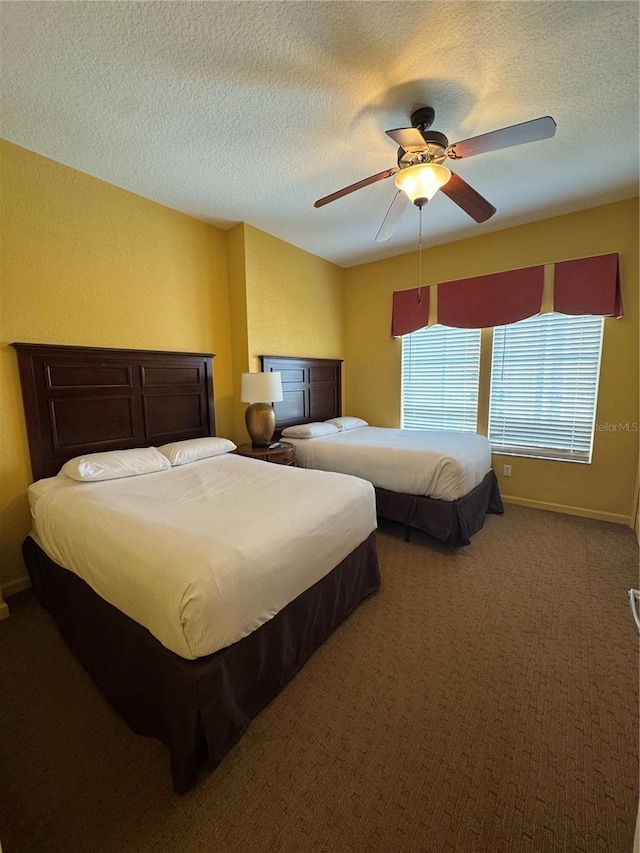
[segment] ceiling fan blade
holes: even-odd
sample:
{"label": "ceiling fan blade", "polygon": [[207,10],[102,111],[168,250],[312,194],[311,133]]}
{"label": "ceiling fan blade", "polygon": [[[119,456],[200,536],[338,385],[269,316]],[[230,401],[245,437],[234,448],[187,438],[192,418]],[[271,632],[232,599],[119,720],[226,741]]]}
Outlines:
{"label": "ceiling fan blade", "polygon": [[399,171],[398,167],[394,167],[371,176],[337,191],[316,201],[313,206],[318,208],[349,194],[359,189],[389,177]]}
{"label": "ceiling fan blade", "polygon": [[478,223],[486,221],[496,212],[496,208],[491,204],[467,183],[455,173],[451,173],[451,177],[447,183],[440,187],[440,191],[447,196]]}
{"label": "ceiling fan blade", "polygon": [[384,242],[390,239],[393,234],[402,214],[404,211],[409,201],[408,196],[402,191],[398,191],[391,203],[375,239],[376,242]]}
{"label": "ceiling fan blade", "polygon": [[522,123],[507,127],[454,143],[449,148],[447,152],[448,156],[453,159],[460,159],[482,153],[545,139],[554,136],[556,129],[556,123],[550,115]]}
{"label": "ceiling fan blade", "polygon": [[426,144],[421,132],[416,128],[412,127],[410,128],[403,128],[386,131],[386,134],[392,138],[405,152],[418,152],[422,151],[426,148]]}

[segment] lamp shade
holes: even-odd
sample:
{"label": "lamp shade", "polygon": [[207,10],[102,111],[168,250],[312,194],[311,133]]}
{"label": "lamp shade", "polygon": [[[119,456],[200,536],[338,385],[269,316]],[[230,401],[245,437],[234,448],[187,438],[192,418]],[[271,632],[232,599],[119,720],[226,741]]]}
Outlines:
{"label": "lamp shade", "polygon": [[247,403],[278,402],[283,400],[281,377],[280,372],[262,372],[260,373],[243,373],[241,387],[241,401]]}
{"label": "lamp shade", "polygon": [[447,183],[451,176],[450,170],[444,166],[433,163],[421,163],[403,169],[396,174],[395,183],[398,189],[404,191],[411,201],[420,206],[433,197],[439,188]]}

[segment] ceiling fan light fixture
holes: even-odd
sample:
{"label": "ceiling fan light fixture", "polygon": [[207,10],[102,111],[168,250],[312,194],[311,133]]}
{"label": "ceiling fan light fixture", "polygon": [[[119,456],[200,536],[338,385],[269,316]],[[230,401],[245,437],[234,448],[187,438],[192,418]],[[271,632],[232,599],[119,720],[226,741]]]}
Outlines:
{"label": "ceiling fan light fixture", "polygon": [[396,174],[395,183],[398,189],[403,191],[413,203],[420,207],[434,196],[438,189],[446,184],[451,178],[451,171],[444,166],[434,163],[421,163],[403,169]]}

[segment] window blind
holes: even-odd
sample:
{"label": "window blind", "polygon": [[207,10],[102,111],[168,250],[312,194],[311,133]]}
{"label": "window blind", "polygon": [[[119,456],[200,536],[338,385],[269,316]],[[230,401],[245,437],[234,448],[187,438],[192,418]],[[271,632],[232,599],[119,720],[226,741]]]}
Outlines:
{"label": "window blind", "polygon": [[498,327],[494,329],[489,424],[489,436],[494,452],[585,462],[591,459],[604,318],[592,316],[568,316],[555,313],[535,316],[511,325]]}
{"label": "window blind", "polygon": [[439,326],[422,329],[402,337],[402,427],[412,429],[438,429],[477,432],[477,421],[480,353],[480,329],[457,329]]}

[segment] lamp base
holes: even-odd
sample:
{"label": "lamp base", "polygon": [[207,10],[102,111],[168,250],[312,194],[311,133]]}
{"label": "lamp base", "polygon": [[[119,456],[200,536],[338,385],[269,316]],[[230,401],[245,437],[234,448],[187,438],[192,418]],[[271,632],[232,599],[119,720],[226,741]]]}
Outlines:
{"label": "lamp base", "polygon": [[264,448],[269,446],[275,429],[276,423],[275,411],[270,403],[253,403],[246,408],[245,417],[245,424],[254,448]]}

